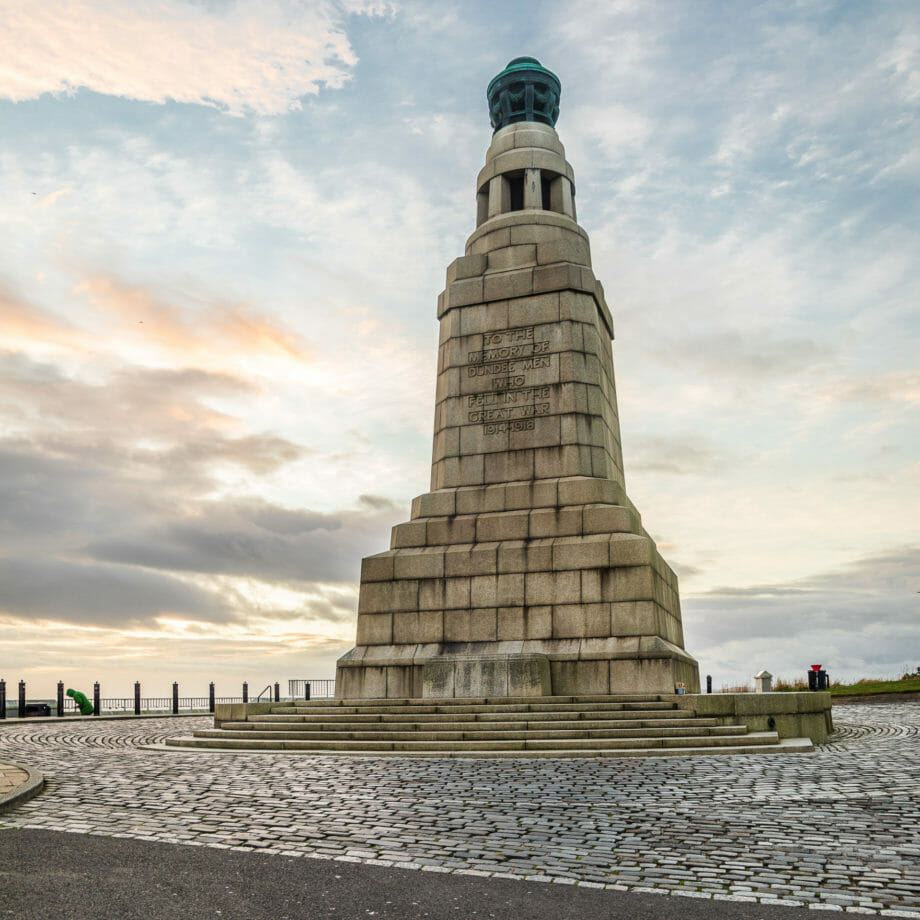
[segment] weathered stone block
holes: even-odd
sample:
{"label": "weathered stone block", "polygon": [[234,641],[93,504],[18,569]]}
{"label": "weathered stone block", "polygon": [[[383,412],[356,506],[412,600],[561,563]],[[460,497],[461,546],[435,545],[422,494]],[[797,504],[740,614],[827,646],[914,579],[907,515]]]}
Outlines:
{"label": "weathered stone block", "polygon": [[394,551],[394,565],[395,579],[424,579],[439,578],[444,575],[444,566],[443,553],[427,548]]}
{"label": "weathered stone block", "polygon": [[597,306],[593,296],[587,293],[573,290],[562,290],[559,295],[559,315],[561,321],[572,320],[580,323],[597,324],[600,320]]}
{"label": "weathered stone block", "polygon": [[504,487],[505,505],[508,510],[525,509],[544,507],[553,507],[559,503],[557,489],[557,484],[555,480],[545,480],[541,481],[513,482]]}
{"label": "weathered stone block", "polygon": [[576,234],[566,234],[563,238],[538,244],[536,252],[537,262],[541,265],[562,262],[575,263],[581,265],[590,265],[590,257],[588,241]]}
{"label": "weathered stone block", "polygon": [[502,607],[497,609],[497,640],[522,640],[526,638],[526,627],[525,612],[523,606],[513,606],[509,607]]}
{"label": "weathered stone block", "polygon": [[489,259],[486,254],[457,257],[447,268],[447,286],[458,280],[480,276],[486,271]]}
{"label": "weathered stone block", "polygon": [[453,609],[444,611],[444,642],[467,642],[472,640],[473,635],[471,624],[471,611],[462,609]]}
{"label": "weathered stone block", "polygon": [[452,491],[437,491],[423,494],[413,500],[413,518],[420,517],[449,516],[459,512],[456,506],[456,493]]}
{"label": "weathered stone block", "polygon": [[365,614],[359,615],[357,625],[357,645],[390,645],[393,641],[393,615],[389,613],[383,614]]}
{"label": "weathered stone block", "polygon": [[498,548],[497,561],[497,572],[502,573],[525,572],[527,565],[527,544],[526,540],[503,541]]}
{"label": "weathered stone block", "polygon": [[553,567],[555,571],[566,569],[607,568],[609,561],[608,540],[607,535],[599,535],[594,537],[564,537],[557,540],[553,548]]}
{"label": "weathered stone block", "polygon": [[475,545],[448,547],[445,553],[445,574],[451,577],[490,574],[497,574],[497,544],[488,545]]}
{"label": "weathered stone block", "polygon": [[643,600],[655,596],[654,573],[650,566],[635,566],[609,569],[602,573],[602,596],[605,601],[612,601]]}
{"label": "weathered stone block", "polygon": [[[611,504],[607,505],[592,504],[585,507],[583,513],[583,531],[585,535],[596,534],[606,534],[633,533],[638,530],[639,523],[631,509],[620,505]],[[628,564],[619,557],[614,564]],[[586,489],[584,493],[590,491]]]}
{"label": "weathered stone block", "polygon": [[512,452],[489,454],[483,456],[483,478],[486,483],[499,483],[515,480],[530,479],[534,478],[534,452],[530,450],[517,450]]}
{"label": "weathered stone block", "polygon": [[538,508],[530,513],[530,536],[534,538],[555,537],[580,534],[582,530],[582,509],[578,507],[563,506],[556,508]]}
{"label": "weathered stone block", "polygon": [[[509,325],[513,327],[520,327],[540,323],[557,323],[559,318],[559,306],[558,293],[553,292],[536,296],[516,298],[510,301],[508,306],[509,314]],[[537,341],[543,340],[535,336]]]}
{"label": "weathered stone block", "polygon": [[496,586],[496,604],[502,606],[522,604],[524,600],[524,583],[525,577],[523,573],[503,573],[498,576]]}
{"label": "weathered stone block", "polygon": [[508,327],[508,304],[504,302],[497,302],[493,303],[481,303],[468,307],[461,312],[461,329],[464,336],[478,335],[498,329],[502,329]]}
{"label": "weathered stone block", "polygon": [[458,608],[468,609],[470,606],[470,577],[446,578],[445,585],[445,607],[449,609]]}
{"label": "weathered stone block", "polygon": [[476,514],[485,512],[505,510],[505,489],[501,485],[458,489],[456,493],[456,511],[460,514]]}
{"label": "weathered stone block", "polygon": [[[418,602],[420,608],[428,610],[443,609],[445,605],[445,580],[442,576],[428,577],[420,576]],[[443,554],[439,556],[443,564]]]}
{"label": "weathered stone block", "polygon": [[529,515],[527,511],[520,511],[502,512],[491,514],[480,514],[476,519],[476,528],[475,539],[482,542],[526,539],[529,534]]}
{"label": "weathered stone block", "polygon": [[426,542],[426,531],[427,525],[425,521],[409,521],[394,526],[392,530],[391,543],[391,549],[416,546],[424,546]]}
{"label": "weathered stone block", "polygon": [[480,254],[487,253],[495,249],[506,247],[511,245],[511,230],[507,226],[499,229],[476,236],[476,234],[467,247],[467,254]]}
{"label": "weathered stone block", "polygon": [[496,587],[497,583],[497,576],[493,575],[488,575],[484,576],[475,576],[470,579],[470,602],[473,608],[482,607],[495,607],[497,603]]}
{"label": "weathered stone block", "polygon": [[459,468],[458,481],[451,485],[475,485],[482,484],[484,480],[484,455],[461,456],[459,459]]}
{"label": "weathered stone block", "polygon": [[429,519],[427,533],[428,543],[432,545],[463,544],[474,542],[476,533],[476,518],[472,515],[460,515],[452,517]]}
{"label": "weathered stone block", "polygon": [[470,632],[469,641],[494,641],[498,639],[497,628],[497,608],[478,608],[469,611]]}
{"label": "weathered stone block", "polygon": [[361,583],[368,582],[391,581],[394,576],[394,556],[391,551],[364,558],[361,565]]}
{"label": "weathered stone block", "polygon": [[550,638],[552,634],[552,607],[548,605],[527,606],[524,610],[524,617],[525,639],[530,640],[541,640]]}
{"label": "weathered stone block", "polygon": [[610,536],[609,542],[610,566],[651,566],[655,557],[654,545],[650,538],[643,535],[625,534],[615,533]]}
{"label": "weathered stone block", "polygon": [[534,293],[533,280],[533,269],[527,268],[487,275],[483,278],[482,294],[479,300],[492,301],[505,301],[511,298],[527,296]]}
{"label": "weathered stone block", "polygon": [[536,245],[529,245],[511,246],[507,248],[491,251],[488,255],[488,271],[493,272],[501,272],[526,267],[531,267],[536,264]]}

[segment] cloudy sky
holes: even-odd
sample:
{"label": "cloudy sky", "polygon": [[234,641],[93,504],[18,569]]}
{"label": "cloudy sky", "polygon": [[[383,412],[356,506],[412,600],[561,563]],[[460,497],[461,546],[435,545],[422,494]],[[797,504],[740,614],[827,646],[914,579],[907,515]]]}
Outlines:
{"label": "cloudy sky", "polygon": [[295,677],[332,677],[335,659],[353,643],[360,557],[387,548],[389,528],[428,485],[437,332],[436,297],[475,223],[475,179],[490,139],[484,88],[512,56],[533,54],[562,78],[559,133],[575,171],[580,212],[618,329],[614,345],[628,490],[681,582],[687,647],[718,686],[746,680],[761,667],[791,678],[820,661],[837,677],[886,676],[920,664],[920,191],[920,6],[915,2],[473,2],[233,0],[0,0],[0,678],[29,680],[30,696],[50,695],[58,679],[120,695],[138,678],[152,694],[176,680],[190,693],[216,680],[219,693]]}

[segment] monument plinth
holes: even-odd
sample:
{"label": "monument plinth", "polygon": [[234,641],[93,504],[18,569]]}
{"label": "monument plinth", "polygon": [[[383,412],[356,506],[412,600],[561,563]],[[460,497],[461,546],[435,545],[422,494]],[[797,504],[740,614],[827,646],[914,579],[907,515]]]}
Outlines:
{"label": "monument plinth", "polygon": [[698,663],[684,651],[677,579],[640,523],[640,515],[626,496],[611,348],[613,324],[602,287],[592,273],[588,236],[576,222],[574,174],[554,129],[560,94],[559,80],[532,58],[517,58],[489,84],[489,111],[495,132],[477,181],[477,226],[460,257],[447,268],[447,287],[438,299],[440,334],[430,491],[413,500],[410,520],[393,528],[390,550],[362,560],[356,646],[337,662],[337,698],[436,698],[673,692],[678,682],[699,693]]}

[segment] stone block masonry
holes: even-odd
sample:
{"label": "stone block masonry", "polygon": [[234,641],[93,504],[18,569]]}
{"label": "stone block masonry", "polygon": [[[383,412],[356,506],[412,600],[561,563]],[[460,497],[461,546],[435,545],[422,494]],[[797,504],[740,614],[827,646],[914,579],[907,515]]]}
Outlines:
{"label": "stone block masonry", "polygon": [[338,661],[336,695],[345,699],[475,696],[582,695],[669,692],[682,683],[690,694],[699,690],[698,666],[684,649],[677,578],[659,554],[626,494],[612,355],[613,321],[601,286],[592,272],[588,236],[574,219],[574,173],[551,124],[520,120],[497,129],[477,182],[478,224],[462,255],[447,268],[447,287],[438,299],[439,335],[430,491],[413,500],[410,520],[394,527],[389,550],[363,560],[355,647]]}

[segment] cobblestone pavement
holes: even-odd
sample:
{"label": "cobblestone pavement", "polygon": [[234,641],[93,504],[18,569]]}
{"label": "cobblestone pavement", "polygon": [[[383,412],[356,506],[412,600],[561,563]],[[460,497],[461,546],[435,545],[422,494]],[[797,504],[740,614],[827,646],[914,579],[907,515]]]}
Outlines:
{"label": "cobblestone pavement", "polygon": [[145,750],[139,746],[210,724],[210,719],[17,724],[0,725],[0,756],[41,769],[47,780],[46,792],[0,818],[0,826],[29,827],[369,863],[438,872],[456,872],[702,897],[804,905],[818,909],[920,918],[920,703],[839,706],[833,713],[839,731],[816,754],[553,760],[386,759],[274,754],[219,754]]}

